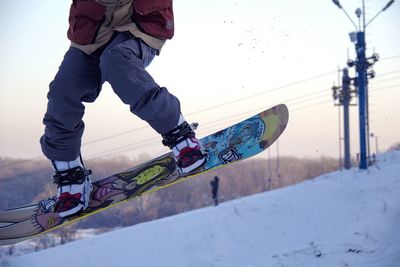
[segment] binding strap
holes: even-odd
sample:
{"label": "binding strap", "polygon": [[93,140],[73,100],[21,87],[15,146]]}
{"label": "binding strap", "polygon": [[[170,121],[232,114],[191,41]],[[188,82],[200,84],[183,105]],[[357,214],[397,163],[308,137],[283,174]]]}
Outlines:
{"label": "binding strap", "polygon": [[189,124],[185,121],[180,125],[165,134],[162,135],[163,138],[162,143],[163,145],[168,147],[172,149],[172,148],[178,144],[183,140],[190,137],[195,137],[195,133],[194,130],[198,128],[198,123]]}
{"label": "binding strap", "polygon": [[77,167],[63,171],[56,171],[56,174],[53,176],[52,181],[59,186],[71,185],[76,184],[81,184],[85,181],[86,177],[92,174],[92,170],[86,170],[79,166]]}

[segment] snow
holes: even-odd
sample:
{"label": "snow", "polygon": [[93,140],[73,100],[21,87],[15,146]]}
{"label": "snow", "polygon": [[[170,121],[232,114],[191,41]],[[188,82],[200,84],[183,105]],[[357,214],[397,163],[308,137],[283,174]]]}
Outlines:
{"label": "snow", "polygon": [[184,267],[225,266],[251,267],[262,266],[290,267],[295,266],[320,267],[340,266],[385,267],[400,267],[400,261],[400,176],[400,151],[383,154],[378,160],[378,164],[362,171],[355,168],[323,175],[315,179],[285,188],[227,202],[215,207],[210,207],[118,230],[42,251],[4,260],[1,266],[12,267],[60,267],[67,266],[82,267],[129,266],[180,266]]}

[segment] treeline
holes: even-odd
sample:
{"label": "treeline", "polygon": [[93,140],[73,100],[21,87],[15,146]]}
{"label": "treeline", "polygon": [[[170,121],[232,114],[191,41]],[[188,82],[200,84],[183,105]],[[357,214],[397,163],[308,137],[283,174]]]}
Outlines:
{"label": "treeline", "polygon": [[[297,183],[317,176],[338,169],[338,160],[324,157],[317,159],[302,159],[291,157],[282,157],[278,159],[251,159],[193,178],[189,180],[161,190],[150,195],[129,201],[129,202],[102,212],[74,224],[72,230],[79,228],[108,228],[131,225],[207,206],[212,205],[210,181],[216,176],[220,178],[219,199],[222,202],[244,196],[275,189]],[[23,161],[8,159],[0,159],[0,167],[2,171],[0,177],[0,209],[5,209],[37,201],[55,194],[55,187],[50,181],[53,171],[49,163],[45,160],[29,161]],[[94,171],[93,180],[103,178],[121,170],[125,170],[140,163],[122,157],[109,160],[103,160],[89,161],[85,164]]]}

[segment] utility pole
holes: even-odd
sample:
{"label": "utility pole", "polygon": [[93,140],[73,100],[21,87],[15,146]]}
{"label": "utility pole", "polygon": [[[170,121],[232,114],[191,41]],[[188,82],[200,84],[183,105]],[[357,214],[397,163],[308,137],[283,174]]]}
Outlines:
{"label": "utility pole", "polygon": [[351,167],[350,144],[350,132],[349,113],[349,109],[351,97],[350,92],[350,82],[351,80],[348,73],[348,69],[344,67],[343,71],[342,82],[343,95],[344,125],[344,169],[350,169]]}
{"label": "utility pole", "polygon": [[[363,0],[363,11],[359,8],[355,11],[359,22],[357,26],[339,2],[339,0],[332,0],[335,5],[342,10],[351,22],[356,27],[356,32],[350,32],[350,39],[355,45],[357,58],[355,61],[351,60],[348,61],[348,66],[351,67],[355,66],[357,74],[358,99],[359,109],[360,157],[359,169],[367,169],[369,157],[369,127],[368,104],[368,77],[374,77],[375,73],[373,72],[367,73],[369,67],[379,60],[379,56],[375,53],[371,58],[366,58],[366,49],[365,32],[366,28],[381,12],[385,11],[393,4],[395,0],[390,0],[383,9],[378,12],[367,24],[365,21],[365,1]],[[363,21],[361,26],[361,16]]]}
{"label": "utility pole", "polygon": [[372,134],[371,132],[370,137],[375,139],[375,152],[377,156],[379,153],[378,144],[378,140],[379,136],[378,136],[373,133]]}
{"label": "utility pole", "polygon": [[345,67],[342,71],[342,86],[332,86],[334,100],[338,100],[337,106],[343,106],[343,123],[344,145],[344,169],[350,169],[351,167],[350,141],[350,127],[349,108],[351,104],[352,95],[356,93],[356,91],[351,89],[352,81],[354,85],[354,79],[350,78],[348,69]]}
{"label": "utility pole", "polygon": [[367,78],[366,71],[367,73],[366,55],[365,32],[359,31],[357,33],[356,50],[357,56],[356,65],[358,90],[359,102],[359,122],[360,144],[360,162],[359,169],[367,169],[367,133],[366,129],[367,125],[367,82]]}

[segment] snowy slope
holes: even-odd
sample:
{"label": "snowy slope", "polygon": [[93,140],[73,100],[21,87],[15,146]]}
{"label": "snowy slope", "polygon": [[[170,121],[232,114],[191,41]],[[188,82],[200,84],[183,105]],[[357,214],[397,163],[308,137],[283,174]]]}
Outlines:
{"label": "snowy slope", "polygon": [[390,152],[381,157],[377,167],[372,167],[367,171],[352,170],[332,173],[297,185],[224,203],[217,207],[211,207],[127,228],[35,253],[7,260],[2,265],[12,267],[55,267],[70,266],[79,267],[132,266],[180,266],[184,267],[223,266],[280,266],[321,266],[400,267],[400,152]]}

